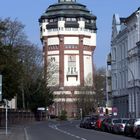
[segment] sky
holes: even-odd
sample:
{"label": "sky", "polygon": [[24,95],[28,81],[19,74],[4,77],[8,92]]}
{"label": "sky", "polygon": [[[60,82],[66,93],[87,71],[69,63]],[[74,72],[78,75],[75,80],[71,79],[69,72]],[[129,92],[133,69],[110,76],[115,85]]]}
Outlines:
{"label": "sky", "polygon": [[[108,52],[109,54],[110,48],[111,32],[112,24],[112,20],[113,14],[117,13],[121,17],[127,17],[137,10],[140,5],[140,0],[77,0],[77,2],[86,5],[89,10],[96,16],[97,16],[97,29],[98,27],[97,34],[97,43],[96,48],[94,54],[94,62],[96,67],[98,68],[102,67],[106,67],[106,61]],[[5,18],[10,17],[12,20],[17,19],[25,25],[25,32],[31,42],[38,45],[40,47],[42,47],[40,40],[40,32],[38,20],[42,14],[43,14],[50,4],[53,4],[58,2],[58,0],[1,0],[0,5],[0,18],[4,19]]]}

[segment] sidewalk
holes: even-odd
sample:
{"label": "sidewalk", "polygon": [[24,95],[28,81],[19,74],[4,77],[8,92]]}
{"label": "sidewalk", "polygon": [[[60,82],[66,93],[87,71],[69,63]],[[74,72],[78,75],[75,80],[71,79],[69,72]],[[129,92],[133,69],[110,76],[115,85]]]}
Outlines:
{"label": "sidewalk", "polygon": [[0,128],[0,140],[26,140],[25,137],[26,139],[25,134],[25,132],[24,125],[15,125],[13,126],[12,126],[8,128],[8,132],[6,136],[6,133],[5,128]]}

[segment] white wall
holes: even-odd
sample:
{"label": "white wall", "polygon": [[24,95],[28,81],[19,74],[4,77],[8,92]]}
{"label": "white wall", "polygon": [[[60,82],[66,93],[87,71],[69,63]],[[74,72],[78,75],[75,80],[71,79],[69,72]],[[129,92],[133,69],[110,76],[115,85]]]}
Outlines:
{"label": "white wall", "polygon": [[[88,85],[92,85],[93,84],[93,73],[92,72],[93,72],[93,67],[92,68],[93,64],[92,64],[92,56],[89,56],[89,55],[84,55],[84,79],[86,83],[88,83]],[[89,81],[89,80],[91,80]],[[90,83],[89,82],[90,82]]]}
{"label": "white wall", "polygon": [[77,37],[64,37],[64,44],[79,44],[79,38]]}
{"label": "white wall", "polygon": [[52,38],[48,38],[48,45],[59,45],[59,38],[57,37],[50,37]]}
{"label": "white wall", "polygon": [[68,55],[65,55],[64,58],[64,65],[65,63],[64,68],[64,86],[75,86],[80,85],[80,79],[79,66],[79,55],[76,55],[76,71],[78,71],[78,79],[75,78],[77,77],[69,77],[67,82],[67,79],[68,65]]}
{"label": "white wall", "polygon": [[66,50],[65,49],[64,54],[79,54],[79,51],[77,50]]}

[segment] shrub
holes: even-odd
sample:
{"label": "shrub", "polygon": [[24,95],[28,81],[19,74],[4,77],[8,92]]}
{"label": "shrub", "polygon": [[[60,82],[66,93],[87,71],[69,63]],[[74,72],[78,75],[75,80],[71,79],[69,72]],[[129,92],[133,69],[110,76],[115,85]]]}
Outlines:
{"label": "shrub", "polygon": [[66,110],[62,110],[60,115],[59,118],[61,120],[67,120],[67,111]]}

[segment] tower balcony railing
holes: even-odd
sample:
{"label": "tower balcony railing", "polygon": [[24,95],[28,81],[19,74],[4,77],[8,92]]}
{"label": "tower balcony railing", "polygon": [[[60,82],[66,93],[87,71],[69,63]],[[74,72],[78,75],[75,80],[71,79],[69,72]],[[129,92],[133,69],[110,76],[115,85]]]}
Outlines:
{"label": "tower balcony railing", "polygon": [[72,76],[78,75],[78,72],[67,72],[67,75]]}
{"label": "tower balcony railing", "polygon": [[69,77],[75,77],[77,81],[78,79],[78,72],[67,72],[67,76],[66,74],[67,78],[67,81]]}

